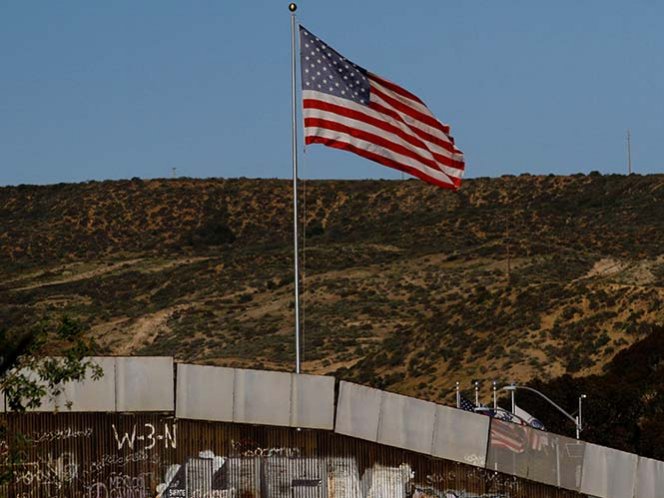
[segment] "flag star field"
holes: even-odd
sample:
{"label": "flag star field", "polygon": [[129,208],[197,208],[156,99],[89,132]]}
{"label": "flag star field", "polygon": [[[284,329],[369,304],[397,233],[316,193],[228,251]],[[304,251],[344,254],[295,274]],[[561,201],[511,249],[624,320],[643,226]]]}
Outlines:
{"label": "flag star field", "polygon": [[370,86],[366,70],[349,61],[304,28],[301,28],[301,64],[302,86],[305,90],[314,90],[334,96],[351,100],[359,104],[367,104],[370,92]]}

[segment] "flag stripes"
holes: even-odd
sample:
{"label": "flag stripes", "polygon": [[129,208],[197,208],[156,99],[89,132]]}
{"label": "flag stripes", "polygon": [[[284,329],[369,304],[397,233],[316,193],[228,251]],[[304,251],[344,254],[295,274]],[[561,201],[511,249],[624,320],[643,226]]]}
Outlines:
{"label": "flag stripes", "polygon": [[412,175],[430,183],[437,185],[443,188],[450,188],[450,177],[439,171],[420,165],[409,166],[408,164],[414,164],[414,161],[409,161],[409,158],[401,156],[388,150],[383,149],[372,143],[350,138],[335,137],[334,132],[322,131],[317,135],[306,139],[306,144],[320,143],[331,147],[349,151],[381,164],[404,172]]}
{"label": "flag stripes", "polygon": [[455,145],[448,126],[440,123],[422,101],[409,91],[350,62],[300,26],[302,63],[304,132],[306,144],[320,143],[332,147],[350,151],[384,165],[397,169],[444,188],[456,189],[460,187],[465,168],[464,155]]}
{"label": "flag stripes", "polygon": [[[323,117],[325,114],[315,114],[307,111],[311,109],[317,109],[367,123],[380,128],[389,133],[397,134],[402,138],[423,149],[442,156],[439,160],[463,172],[463,161],[457,159],[459,153],[451,142],[439,139],[422,130],[409,128],[401,119],[397,113],[378,104],[372,103],[368,106],[361,105],[319,92],[303,91],[303,98],[304,116]],[[390,116],[392,120],[386,120],[385,115]]]}
{"label": "flag stripes", "polygon": [[[426,132],[415,133],[403,120],[386,119],[384,114],[375,109],[314,91],[304,90],[303,95],[305,138],[305,144],[319,143],[351,151],[382,164],[405,172],[444,188],[458,188],[461,183],[464,164],[458,153],[453,153],[428,140]],[[355,149],[370,145],[371,156],[360,153]],[[376,156],[383,156],[387,161],[377,161]],[[330,139],[334,141],[336,145],[331,145]]]}
{"label": "flag stripes", "polygon": [[437,168],[450,176],[461,178],[462,171],[459,162],[431,149],[419,138],[409,134],[387,122],[363,114],[356,111],[338,106],[321,105],[317,101],[309,102],[305,101],[304,122],[305,128],[325,129],[343,132],[366,139],[370,139],[369,135],[373,135],[377,143],[420,161],[430,167]]}
{"label": "flag stripes", "polygon": [[401,116],[405,118],[409,117],[413,119],[412,123],[417,124],[418,122],[431,128],[436,129],[442,133],[442,137],[447,138],[445,134],[449,132],[449,128],[440,123],[429,113],[423,113],[413,107],[411,102],[405,102],[397,97],[391,92],[382,90],[378,84],[377,86],[370,76],[372,101],[381,101],[385,104],[398,112]]}
{"label": "flag stripes", "polygon": [[526,450],[528,442],[528,432],[526,428],[520,425],[495,419],[492,418],[490,432],[490,446],[493,447],[505,448],[515,453],[522,453]]}

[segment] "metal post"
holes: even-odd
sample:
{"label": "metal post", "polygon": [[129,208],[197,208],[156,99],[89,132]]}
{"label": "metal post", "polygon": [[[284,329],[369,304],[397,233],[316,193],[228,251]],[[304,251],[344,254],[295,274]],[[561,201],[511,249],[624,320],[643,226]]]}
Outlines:
{"label": "metal post", "polygon": [[493,406],[494,410],[497,410],[497,382],[494,380],[492,384],[493,384]]}
{"label": "metal post", "polygon": [[475,381],[475,406],[478,407],[479,407],[479,381]]}
{"label": "metal post", "polygon": [[579,404],[577,420],[578,425],[577,428],[577,438],[578,440],[580,434],[583,429],[582,420],[582,400],[586,398],[586,394],[581,394],[579,397],[578,402]]}
{"label": "metal post", "polygon": [[559,440],[556,440],[556,470],[557,486],[560,487],[561,481],[560,459],[559,444]]}
{"label": "metal post", "polygon": [[[579,439],[581,423],[580,414],[575,417],[570,414],[541,392],[533,388],[526,386],[520,386],[513,384],[503,387],[503,390],[507,390],[511,392],[512,398],[512,408],[514,413],[516,407],[515,402],[515,391],[518,389],[526,390],[534,393],[546,400],[550,404],[553,406],[566,417],[574,423],[576,427],[577,439]],[[586,394],[581,394],[580,399],[586,398]]]}
{"label": "metal post", "polygon": [[460,391],[460,383],[458,380],[456,383],[456,404],[457,408],[460,408],[461,406]]}
{"label": "metal post", "polygon": [[297,142],[297,127],[296,76],[296,33],[297,29],[295,11],[298,9],[296,3],[289,3],[289,10],[291,13],[291,47],[292,56],[291,61],[291,79],[292,117],[292,151],[293,173],[293,212],[294,234],[293,240],[294,244],[294,282],[295,314],[295,351],[296,355],[295,366],[295,372],[299,374],[301,369],[300,360],[300,330],[299,307],[299,268],[298,245],[298,213],[297,190],[298,165]]}
{"label": "metal post", "polygon": [[506,251],[507,261],[507,285],[510,285],[511,281],[511,263],[510,240],[510,230],[509,232],[510,224],[510,218],[508,213],[507,221],[506,219],[505,236]]}
{"label": "metal post", "polygon": [[580,438],[580,430],[579,421],[579,417],[578,414],[575,418],[576,422],[576,439],[579,440]]}

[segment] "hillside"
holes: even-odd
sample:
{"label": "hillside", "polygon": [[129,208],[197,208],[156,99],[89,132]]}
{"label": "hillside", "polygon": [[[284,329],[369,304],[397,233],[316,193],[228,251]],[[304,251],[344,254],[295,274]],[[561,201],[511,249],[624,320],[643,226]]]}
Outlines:
{"label": "hillside", "polygon": [[[567,373],[576,376],[598,374],[618,352],[648,335],[652,326],[664,322],[664,175],[628,176],[591,174],[566,177],[525,175],[466,181],[460,193],[445,192],[417,181],[309,181],[302,187],[303,255],[304,372],[323,373],[437,401],[449,400],[455,381],[547,379]],[[172,355],[181,360],[220,365],[291,369],[293,364],[292,208],[289,182],[277,180],[138,180],[0,188],[0,325],[6,330],[20,330],[49,315],[67,313],[86,321],[103,354]]]}
{"label": "hillside", "polygon": [[[643,339],[621,351],[606,365],[602,374],[577,377],[565,375],[546,381],[537,378],[529,384],[544,393],[571,410],[576,404],[580,393],[587,394],[583,418],[583,439],[588,441],[658,459],[664,459],[664,337],[664,327],[656,327]],[[519,391],[518,404],[532,414],[536,414],[550,431],[569,435],[573,430],[572,424],[538,396],[524,391]]]}

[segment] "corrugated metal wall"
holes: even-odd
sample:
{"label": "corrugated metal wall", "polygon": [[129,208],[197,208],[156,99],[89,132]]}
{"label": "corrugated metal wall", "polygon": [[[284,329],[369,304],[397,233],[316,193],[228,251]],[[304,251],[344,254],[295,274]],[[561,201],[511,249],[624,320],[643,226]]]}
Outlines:
{"label": "corrugated metal wall", "polygon": [[[409,498],[573,498],[582,495],[476,467],[442,460],[325,431],[253,426],[174,419],[171,415],[151,414],[32,413],[22,415],[10,414],[2,416],[7,425],[11,448],[2,445],[3,471],[12,470],[11,483],[3,488],[4,496],[22,498],[52,498],[59,497],[112,498],[182,497],[187,498]],[[25,441],[18,441],[12,435],[20,435]]]}

